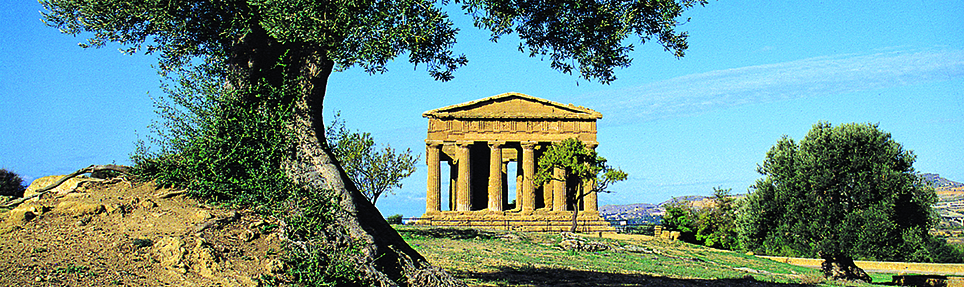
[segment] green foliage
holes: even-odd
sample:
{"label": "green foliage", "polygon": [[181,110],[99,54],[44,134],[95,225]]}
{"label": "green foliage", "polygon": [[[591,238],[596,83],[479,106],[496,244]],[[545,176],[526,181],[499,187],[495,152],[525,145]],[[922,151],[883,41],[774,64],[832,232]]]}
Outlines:
{"label": "green foliage", "polygon": [[415,171],[419,156],[413,156],[410,149],[397,152],[388,145],[380,149],[375,149],[375,142],[370,133],[351,132],[340,119],[337,113],[326,131],[326,138],[328,146],[338,160],[348,176],[352,179],[361,193],[373,204],[385,193],[394,194],[393,188],[402,188],[401,180],[411,175]]}
{"label": "green foliage", "polygon": [[626,39],[633,35],[639,36],[640,42],[644,43],[654,37],[664,48],[678,57],[683,57],[688,33],[673,31],[681,23],[676,20],[686,8],[707,4],[705,0],[655,1],[591,1],[569,0],[534,1],[502,1],[468,0],[463,2],[463,7],[475,20],[475,26],[491,31],[491,41],[497,41],[502,36],[517,32],[520,39],[519,50],[528,52],[531,57],[548,57],[552,68],[568,74],[577,68],[583,78],[608,83],[616,79],[613,73],[613,67],[628,67],[632,60],[628,55],[635,47]]}
{"label": "green foliage", "polygon": [[695,235],[698,229],[697,223],[697,219],[699,216],[695,210],[685,201],[673,198],[668,205],[665,206],[665,212],[662,218],[662,224],[666,229],[671,230],[679,231],[680,235],[679,240],[692,243],[698,243]]}
{"label": "green foliage", "polygon": [[[628,175],[620,169],[609,166],[606,159],[598,155],[595,150],[587,148],[582,142],[576,139],[567,139],[561,142],[553,144],[539,159],[537,172],[535,178],[535,185],[541,185],[550,181],[584,182],[590,180],[594,182],[590,190],[584,190],[583,185],[577,185],[574,189],[567,191],[574,199],[579,199],[590,193],[609,192],[608,186],[613,183],[625,180]],[[566,178],[556,178],[554,174],[554,168],[562,168]]]}
{"label": "green foliage", "polygon": [[403,215],[399,214],[395,214],[386,218],[386,221],[390,224],[403,224],[403,220],[402,222]]}
{"label": "green foliage", "polygon": [[705,207],[699,214],[697,222],[696,240],[707,246],[722,249],[736,249],[738,246],[738,238],[736,221],[737,217],[736,213],[737,207],[736,201],[730,194],[731,189],[723,189],[714,187],[713,206]]}
{"label": "green foliage", "polygon": [[[170,71],[191,63],[197,57],[244,57],[244,53],[234,54],[237,47],[270,43],[298,46],[321,52],[313,56],[332,60],[342,70],[358,65],[371,73],[386,71],[386,63],[403,54],[408,54],[411,64],[424,64],[434,79],[450,80],[454,70],[467,63],[466,57],[452,53],[458,31],[441,7],[449,1],[411,0],[373,3],[356,1],[324,2],[306,0],[218,2],[187,0],[133,2],[116,0],[91,2],[78,0],[42,0],[44,23],[72,35],[93,33],[82,47],[102,47],[108,42],[115,42],[125,47],[124,52],[131,53],[142,51],[161,54],[161,70]],[[688,33],[675,31],[683,11],[696,5],[706,5],[706,0],[648,1],[586,1],[566,0],[521,2],[505,1],[471,0],[461,2],[463,10],[474,17],[476,27],[491,31],[493,42],[516,31],[521,40],[518,48],[532,56],[548,56],[551,68],[567,73],[577,68],[583,78],[607,83],[614,80],[613,67],[628,67],[632,60],[628,55],[635,48],[629,38],[635,35],[641,43],[654,39],[675,56],[682,57],[686,48]]]}
{"label": "green foliage", "polygon": [[364,286],[355,268],[353,255],[359,252],[354,242],[337,236],[346,233],[333,232],[332,228],[338,228],[331,224],[334,220],[331,215],[339,206],[336,201],[337,197],[330,194],[318,194],[302,189],[296,189],[289,203],[297,209],[294,213],[277,210],[276,214],[284,218],[289,227],[286,231],[291,240],[287,242],[285,258],[287,268],[286,273],[296,282],[303,286]]}
{"label": "green foliage", "polygon": [[745,248],[760,253],[775,255],[878,260],[891,260],[934,261],[925,248],[930,238],[926,231],[934,224],[930,206],[938,200],[933,189],[923,183],[912,167],[916,156],[891,139],[891,134],[879,130],[877,124],[847,124],[835,127],[823,122],[817,124],[799,144],[785,136],[767,152],[766,159],[757,169],[765,177],[758,180],[740,212],[740,234]]}
{"label": "green foliage", "polygon": [[26,187],[23,185],[23,181],[20,176],[13,172],[6,169],[0,169],[0,196],[22,197]]}
{"label": "green foliage", "polygon": [[[191,83],[182,83],[174,89],[167,89],[174,103],[158,102],[158,113],[164,121],[154,128],[159,137],[151,139],[159,152],[151,152],[143,141],[132,158],[134,165],[134,173],[147,179],[155,179],[160,185],[184,188],[192,196],[215,202],[236,205],[248,205],[261,208],[284,201],[294,187],[292,183],[279,168],[289,155],[291,136],[285,124],[291,110],[280,101],[294,91],[275,88],[265,85],[254,86],[244,90],[218,88],[218,81],[195,74],[184,75],[183,80],[193,76],[196,81]],[[257,102],[241,101],[241,94],[253,94],[265,100]]]}

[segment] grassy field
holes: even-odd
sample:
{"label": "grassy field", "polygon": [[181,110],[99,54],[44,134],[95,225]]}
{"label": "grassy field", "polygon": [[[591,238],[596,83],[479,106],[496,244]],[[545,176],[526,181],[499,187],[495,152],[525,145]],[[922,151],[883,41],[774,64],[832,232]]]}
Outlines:
{"label": "grassy field", "polygon": [[[515,233],[461,229],[396,226],[405,240],[434,264],[443,268],[474,286],[753,286],[874,286],[867,284],[844,284],[836,282],[824,282],[818,270],[795,266],[749,255],[677,242],[671,242],[642,237],[615,239],[584,237],[583,242],[597,242],[610,247],[610,250],[592,252],[564,250],[558,246],[564,238],[557,234]],[[875,274],[874,282],[891,282],[890,274]]]}

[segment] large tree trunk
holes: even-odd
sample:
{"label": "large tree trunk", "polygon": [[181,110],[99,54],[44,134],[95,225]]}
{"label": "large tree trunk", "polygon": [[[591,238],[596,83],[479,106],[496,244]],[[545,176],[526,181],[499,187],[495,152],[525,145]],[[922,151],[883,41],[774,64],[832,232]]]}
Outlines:
{"label": "large tree trunk", "polygon": [[[291,83],[286,79],[297,79],[301,94],[290,98],[294,110],[290,125],[294,133],[293,157],[281,166],[287,176],[297,184],[310,188],[312,192],[331,194],[340,207],[334,213],[334,221],[327,229],[326,250],[342,250],[350,246],[357,250],[352,263],[363,280],[382,286],[465,286],[465,284],[439,268],[430,265],[418,252],[411,248],[385,220],[377,209],[358,190],[327,148],[324,137],[323,102],[327,81],[335,63],[326,57],[322,50],[297,43],[279,44],[258,27],[241,42],[229,65],[244,74],[240,83],[262,80],[273,85]],[[287,66],[279,68],[276,61],[282,57]]]}
{"label": "large tree trunk", "polygon": [[869,283],[873,283],[871,277],[855,264],[851,257],[844,255],[830,255],[822,254],[821,256],[824,261],[821,265],[824,275],[827,279],[846,281],[861,281]]}

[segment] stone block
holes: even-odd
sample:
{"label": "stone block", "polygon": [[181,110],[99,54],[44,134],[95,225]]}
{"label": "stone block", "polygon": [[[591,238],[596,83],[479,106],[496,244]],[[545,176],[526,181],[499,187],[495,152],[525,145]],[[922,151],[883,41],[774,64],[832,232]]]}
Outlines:
{"label": "stone block", "polygon": [[95,215],[105,211],[105,207],[101,204],[81,202],[79,201],[63,201],[54,208],[54,212],[62,213],[68,215],[76,217],[88,215]]}

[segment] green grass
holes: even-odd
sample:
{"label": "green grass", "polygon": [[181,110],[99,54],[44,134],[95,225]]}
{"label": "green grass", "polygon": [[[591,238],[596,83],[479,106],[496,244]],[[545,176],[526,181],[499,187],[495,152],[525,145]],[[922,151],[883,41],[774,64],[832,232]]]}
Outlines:
{"label": "green grass", "polygon": [[[470,285],[487,286],[622,286],[642,283],[653,285],[702,285],[715,286],[742,285],[748,281],[773,283],[764,285],[781,286],[817,285],[836,286],[841,284],[834,282],[823,282],[819,270],[791,265],[736,252],[720,250],[678,242],[655,240],[621,240],[587,237],[591,241],[601,241],[613,246],[632,245],[654,251],[653,253],[633,253],[625,251],[610,251],[588,252],[562,250],[557,244],[563,239],[557,234],[516,233],[524,238],[520,240],[506,240],[499,238],[506,232],[446,229],[433,229],[425,227],[395,226],[403,238],[414,248],[432,263],[467,281]],[[874,282],[890,282],[890,274],[875,274]]]}

